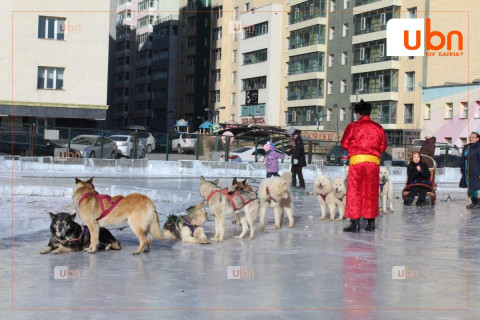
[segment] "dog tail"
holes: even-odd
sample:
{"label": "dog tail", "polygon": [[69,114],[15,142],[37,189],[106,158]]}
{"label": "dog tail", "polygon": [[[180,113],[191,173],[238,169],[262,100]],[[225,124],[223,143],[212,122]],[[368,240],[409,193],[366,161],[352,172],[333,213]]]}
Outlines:
{"label": "dog tail", "polygon": [[150,225],[149,229],[149,233],[155,238],[160,241],[162,241],[163,240],[159,222],[158,214],[155,212],[152,223]]}
{"label": "dog tail", "polygon": [[283,173],[281,177],[288,182],[291,180],[292,176],[290,172],[286,172],[284,173]]}

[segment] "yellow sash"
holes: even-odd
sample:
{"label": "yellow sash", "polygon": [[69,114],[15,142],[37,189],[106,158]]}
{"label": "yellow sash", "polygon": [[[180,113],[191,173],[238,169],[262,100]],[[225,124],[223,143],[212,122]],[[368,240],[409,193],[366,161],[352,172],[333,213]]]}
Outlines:
{"label": "yellow sash", "polygon": [[354,165],[363,162],[372,162],[377,164],[378,166],[380,163],[380,162],[379,158],[373,155],[366,155],[361,154],[357,155],[354,155],[350,157],[350,161],[349,163],[350,165]]}

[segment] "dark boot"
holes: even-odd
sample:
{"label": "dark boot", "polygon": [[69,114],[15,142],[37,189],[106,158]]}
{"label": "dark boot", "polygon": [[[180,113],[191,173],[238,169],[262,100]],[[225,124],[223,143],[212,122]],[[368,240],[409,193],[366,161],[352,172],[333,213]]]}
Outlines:
{"label": "dark boot", "polygon": [[477,204],[478,206],[478,201],[475,197],[471,197],[471,199],[472,203],[469,205],[465,207],[468,209],[475,207]]}
{"label": "dark boot", "polygon": [[480,202],[477,198],[473,198],[475,203],[475,205],[470,208],[472,209],[476,209],[480,208]]}
{"label": "dark boot", "polygon": [[411,206],[413,202],[413,200],[408,198],[405,198],[404,201],[404,205],[407,206]]}
{"label": "dark boot", "polygon": [[344,229],[345,232],[351,232],[355,233],[360,232],[360,227],[359,220],[361,219],[352,219],[351,221],[351,225],[349,227],[345,228]]}
{"label": "dark boot", "polygon": [[375,218],[371,219],[367,219],[367,225],[365,229],[365,231],[374,232],[375,228]]}
{"label": "dark boot", "polygon": [[417,200],[416,205],[417,206],[419,207],[427,205],[426,201],[422,200]]}

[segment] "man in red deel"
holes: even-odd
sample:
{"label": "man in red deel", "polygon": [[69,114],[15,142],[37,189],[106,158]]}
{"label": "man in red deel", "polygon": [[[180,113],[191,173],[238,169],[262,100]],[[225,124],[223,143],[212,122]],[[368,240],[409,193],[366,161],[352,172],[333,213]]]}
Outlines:
{"label": "man in red deel", "polygon": [[379,172],[380,156],[386,149],[386,139],[383,127],[370,119],[370,114],[372,110],[372,105],[361,100],[354,108],[358,120],[351,123],[345,129],[341,143],[342,148],[348,151],[350,162],[347,181],[346,208],[346,217],[351,219],[351,225],[343,230],[347,232],[360,232],[360,226],[359,222],[361,217],[367,220],[366,231],[374,231],[375,227],[375,219],[379,214],[378,200],[379,196]]}

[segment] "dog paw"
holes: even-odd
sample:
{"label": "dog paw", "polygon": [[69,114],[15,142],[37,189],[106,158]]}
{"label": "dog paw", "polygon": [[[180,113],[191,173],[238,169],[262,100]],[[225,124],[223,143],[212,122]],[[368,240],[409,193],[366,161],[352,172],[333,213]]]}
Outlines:
{"label": "dog paw", "polygon": [[218,241],[217,237],[214,237],[210,238],[210,240],[215,242]]}
{"label": "dog paw", "polygon": [[294,226],[293,222],[292,224],[291,222],[289,225],[289,228],[293,228]]}
{"label": "dog paw", "polygon": [[333,217],[328,220],[333,221],[334,221],[334,218]]}
{"label": "dog paw", "polygon": [[335,219],[335,221],[343,221],[344,218],[342,217],[338,217],[340,218]]}
{"label": "dog paw", "polygon": [[44,249],[39,252],[42,254],[46,254],[51,251],[48,249]]}
{"label": "dog paw", "polygon": [[203,244],[212,244],[210,243],[212,242],[207,239],[203,239],[205,240],[200,240],[200,242],[198,243]]}
{"label": "dog paw", "polygon": [[53,253],[51,254],[57,254],[60,252],[56,250],[55,250],[51,252]]}
{"label": "dog paw", "polygon": [[233,238],[237,239],[241,239],[244,237],[242,236],[236,236]]}
{"label": "dog paw", "polygon": [[325,218],[326,217],[319,217],[318,220],[323,221]]}
{"label": "dog paw", "polygon": [[130,254],[134,255],[138,255],[142,252],[136,251],[135,251]]}
{"label": "dog paw", "polygon": [[282,227],[279,225],[275,225],[275,229],[280,229]]}
{"label": "dog paw", "polygon": [[263,224],[261,225],[259,225],[259,230],[263,231],[265,227]]}
{"label": "dog paw", "polygon": [[90,247],[83,250],[86,252],[89,253],[96,253],[97,251],[97,250]]}

